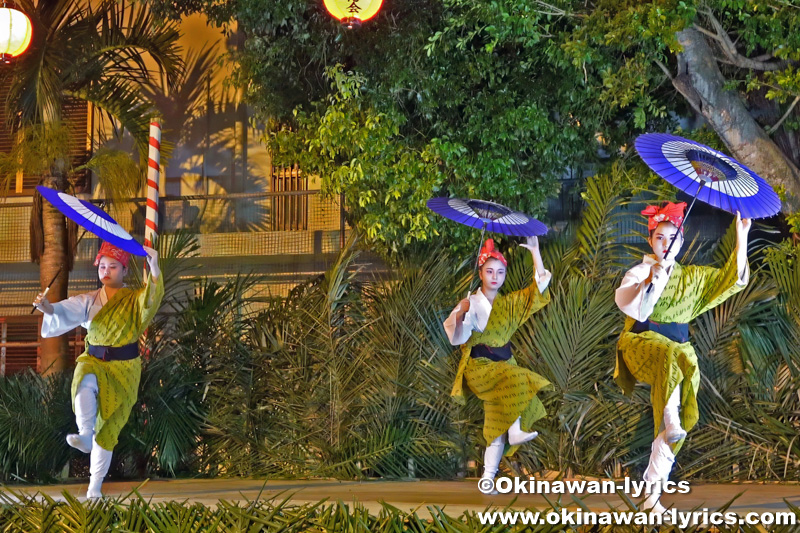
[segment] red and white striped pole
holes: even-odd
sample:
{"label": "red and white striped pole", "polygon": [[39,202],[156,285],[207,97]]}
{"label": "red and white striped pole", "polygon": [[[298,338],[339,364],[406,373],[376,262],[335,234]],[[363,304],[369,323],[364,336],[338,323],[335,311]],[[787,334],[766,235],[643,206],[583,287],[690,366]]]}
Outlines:
{"label": "red and white striped pole", "polygon": [[147,197],[144,242],[145,246],[152,247],[158,232],[158,210],[159,188],[160,160],[161,126],[159,122],[153,121],[150,126],[148,164],[147,183]]}
{"label": "red and white striped pole", "polygon": [[[160,162],[161,124],[155,120],[150,123],[147,180],[147,189],[146,212],[144,236],[144,246],[152,247],[158,233],[158,210],[159,188]],[[150,347],[144,342],[144,357],[149,360],[151,352]],[[143,280],[147,280],[147,263],[146,258],[143,262]],[[146,331],[142,338],[146,338]]]}

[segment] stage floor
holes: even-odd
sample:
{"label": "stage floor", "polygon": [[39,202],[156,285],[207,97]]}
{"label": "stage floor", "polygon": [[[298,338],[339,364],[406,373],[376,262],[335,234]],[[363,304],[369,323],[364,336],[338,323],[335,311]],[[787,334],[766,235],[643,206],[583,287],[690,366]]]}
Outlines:
{"label": "stage floor", "polygon": [[[479,493],[476,480],[442,481],[348,481],[322,480],[202,479],[195,480],[181,479],[177,480],[150,480],[145,482],[111,481],[104,483],[103,490],[106,495],[114,498],[128,496],[137,488],[142,497],[153,502],[178,500],[213,505],[220,500],[235,501],[275,498],[280,501],[288,498],[295,504],[315,503],[325,499],[347,503],[358,502],[374,513],[380,510],[382,501],[405,511],[417,509],[424,512],[427,506],[437,506],[445,509],[451,515],[469,511],[480,511],[489,506],[505,507],[513,503],[512,508],[548,508],[549,504],[543,495],[532,494],[488,496]],[[667,506],[673,505],[679,510],[687,512],[697,507],[718,510],[741,493],[729,508],[740,514],[752,511],[765,512],[787,510],[786,500],[796,506],[800,506],[800,484],[796,483],[772,484],[692,484],[689,494],[664,494],[661,502]],[[60,485],[24,486],[19,485],[2,488],[33,495],[38,492],[63,500],[62,490],[82,499],[87,488],[86,482]],[[591,511],[604,511],[612,507],[625,511],[628,507],[618,495],[576,494]],[[578,507],[569,494],[547,496],[552,501],[560,500],[562,505],[574,509]]]}

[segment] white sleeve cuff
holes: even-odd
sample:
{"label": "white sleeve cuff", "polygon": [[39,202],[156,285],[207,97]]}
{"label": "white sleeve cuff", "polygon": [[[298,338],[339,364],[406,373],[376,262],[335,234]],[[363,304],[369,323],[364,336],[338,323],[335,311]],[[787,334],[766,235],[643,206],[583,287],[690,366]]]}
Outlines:
{"label": "white sleeve cuff", "polygon": [[647,293],[650,283],[645,283],[650,271],[650,265],[646,263],[640,263],[632,268],[627,272],[615,294],[615,301],[620,310],[628,316],[638,321],[644,321],[650,316],[670,276],[665,275],[653,280],[653,288]]}
{"label": "white sleeve cuff", "polygon": [[444,328],[451,344],[455,346],[466,343],[469,339],[473,330],[474,316],[472,309],[466,312],[458,336],[456,333],[457,322],[458,320],[457,315],[461,309],[460,302],[444,322]]}
{"label": "white sleeve cuff", "polygon": [[540,294],[543,294],[548,287],[552,279],[552,275],[550,271],[545,269],[544,275],[540,276],[534,267],[534,278],[538,288]]}
{"label": "white sleeve cuff", "polygon": [[745,286],[748,284],[749,280],[750,271],[748,258],[747,258],[746,254],[740,254],[737,246],[737,274],[738,278],[736,284],[740,286]]}

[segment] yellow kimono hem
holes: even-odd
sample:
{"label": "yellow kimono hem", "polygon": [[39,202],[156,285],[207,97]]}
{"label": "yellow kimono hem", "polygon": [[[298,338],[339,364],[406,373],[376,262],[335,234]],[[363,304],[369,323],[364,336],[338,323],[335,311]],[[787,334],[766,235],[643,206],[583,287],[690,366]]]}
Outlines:
{"label": "yellow kimono hem", "polygon": [[[103,361],[85,352],[77,358],[72,384],[73,411],[76,392],[84,377],[89,374],[95,374],[98,384],[98,411],[95,429],[95,439],[98,445],[107,450],[113,450],[117,444],[120,432],[126,423],[137,400],[141,371],[141,361],[140,357],[124,361]],[[118,347],[137,342],[156,314],[164,294],[163,275],[154,282],[149,275],[145,286],[137,290],[132,290],[126,287],[120,289],[102,308],[92,320],[85,341],[92,345]]]}

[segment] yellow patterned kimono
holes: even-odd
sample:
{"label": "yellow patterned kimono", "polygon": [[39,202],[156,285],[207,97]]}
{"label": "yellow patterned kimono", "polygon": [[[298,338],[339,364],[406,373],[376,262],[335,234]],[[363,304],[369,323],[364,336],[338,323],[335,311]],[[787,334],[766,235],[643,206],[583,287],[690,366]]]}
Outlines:
{"label": "yellow patterned kimono", "polygon": [[[665,405],[676,388],[681,385],[681,423],[684,430],[688,431],[697,423],[699,416],[697,393],[700,382],[700,375],[695,351],[689,342],[679,343],[653,331],[634,333],[630,331],[636,321],[628,316],[619,340],[614,378],[625,394],[630,395],[637,380],[651,385],[651,401],[653,409],[655,436],[662,424]],[[652,321],[660,323],[688,323],[698,316],[715,307],[744,288],[745,284],[737,284],[739,276],[735,249],[733,254],[722,268],[702,266],[682,266],[676,263],[663,291],[649,317]],[[683,443],[683,439],[673,445],[674,454],[678,452]]]}
{"label": "yellow patterned kimono", "polygon": [[[530,433],[533,423],[546,415],[544,407],[536,395],[539,390],[552,385],[545,378],[529,370],[519,367],[513,357],[506,361],[493,361],[486,358],[472,358],[470,354],[473,346],[483,344],[492,347],[501,347],[507,344],[516,331],[532,314],[550,302],[549,291],[545,297],[539,291],[537,283],[533,282],[529,287],[506,295],[496,295],[484,332],[473,331],[468,341],[460,346],[462,354],[451,396],[460,404],[465,404],[463,385],[464,378],[469,388],[484,402],[485,415],[483,433],[485,439],[488,444],[504,433],[521,416],[521,429]],[[505,456],[512,456],[519,446],[510,446],[506,444]]]}
{"label": "yellow patterned kimono", "polygon": [[[95,439],[102,448],[112,451],[115,447],[120,433],[127,421],[137,398],[141,372],[141,358],[121,361],[103,361],[85,352],[77,358],[72,384],[73,409],[75,395],[82,380],[87,374],[95,374],[98,385],[98,411],[95,429]],[[118,347],[137,342],[158,311],[164,293],[163,274],[154,282],[149,275],[144,287],[135,290],[125,287],[118,290],[93,318],[87,333],[86,340],[90,345]]]}

